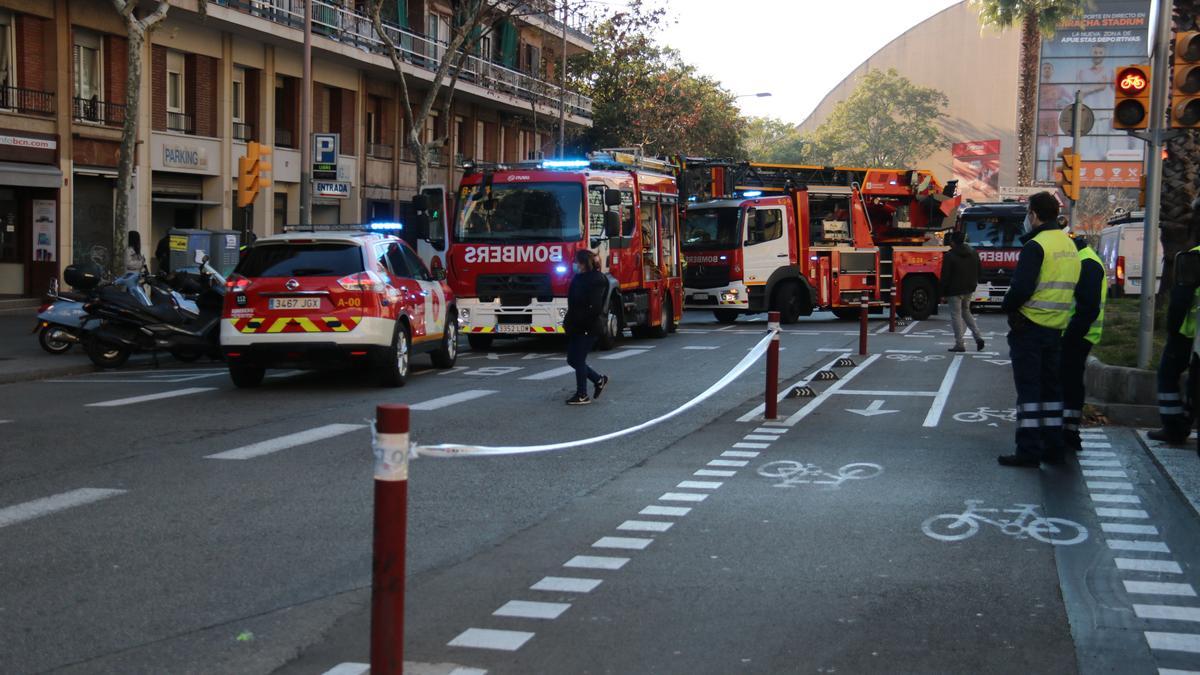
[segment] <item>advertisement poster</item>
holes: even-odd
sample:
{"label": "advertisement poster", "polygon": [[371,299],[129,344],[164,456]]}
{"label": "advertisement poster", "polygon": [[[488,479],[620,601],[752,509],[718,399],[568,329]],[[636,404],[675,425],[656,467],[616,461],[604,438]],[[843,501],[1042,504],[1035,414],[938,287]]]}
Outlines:
{"label": "advertisement poster", "polygon": [[1073,103],[1076,90],[1080,92],[1082,103],[1094,111],[1095,123],[1091,132],[1081,138],[1080,147],[1075,150],[1086,161],[1140,161],[1143,143],[1111,128],[1115,71],[1118,66],[1146,62],[1150,1],[1146,0],[1092,0],[1081,18],[1064,23],[1052,37],[1043,40],[1039,76],[1035,181],[1054,181],[1058,152],[1072,145],[1072,137],[1061,128],[1059,121],[1061,112]]}
{"label": "advertisement poster", "polygon": [[954,178],[959,181],[959,192],[964,198],[978,202],[990,202],[999,200],[1000,140],[984,140],[956,143],[952,146],[953,168]]}
{"label": "advertisement poster", "polygon": [[57,226],[56,220],[57,204],[54,200],[32,200],[33,229],[33,260],[37,262],[51,262],[55,261]]}

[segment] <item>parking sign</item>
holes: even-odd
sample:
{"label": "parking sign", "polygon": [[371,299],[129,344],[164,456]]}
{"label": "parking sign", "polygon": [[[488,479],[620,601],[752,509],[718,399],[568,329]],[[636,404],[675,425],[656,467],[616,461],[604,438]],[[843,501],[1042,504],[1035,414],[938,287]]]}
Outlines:
{"label": "parking sign", "polygon": [[340,135],[335,133],[314,133],[313,138],[313,164],[312,169],[314,178],[326,178],[335,179],[337,170],[337,157],[339,153]]}

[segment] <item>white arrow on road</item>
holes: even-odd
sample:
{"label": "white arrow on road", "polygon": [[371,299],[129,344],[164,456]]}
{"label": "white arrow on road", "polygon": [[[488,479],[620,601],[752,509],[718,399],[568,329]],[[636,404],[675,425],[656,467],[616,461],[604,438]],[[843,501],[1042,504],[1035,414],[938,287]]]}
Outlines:
{"label": "white arrow on road", "polygon": [[847,411],[867,417],[900,412],[897,410],[885,410],[881,409],[886,401],[877,399],[872,401],[873,402],[864,409],[846,409]]}

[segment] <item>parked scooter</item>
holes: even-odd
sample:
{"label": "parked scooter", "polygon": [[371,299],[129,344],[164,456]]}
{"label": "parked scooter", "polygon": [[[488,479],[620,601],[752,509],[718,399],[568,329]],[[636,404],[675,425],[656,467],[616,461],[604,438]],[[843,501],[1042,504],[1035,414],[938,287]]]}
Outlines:
{"label": "parked scooter", "polygon": [[[199,278],[189,275],[178,275],[171,280],[177,287],[168,292],[155,292],[153,283],[150,303],[143,303],[131,293],[125,293],[109,287],[98,288],[98,297],[85,304],[84,348],[95,365],[102,368],[118,368],[135,352],[169,352],[181,360],[194,360],[206,355],[219,359],[219,326],[225,289],[225,278],[208,264],[208,256],[199,250],[195,260],[201,271]],[[196,295],[195,305],[186,304],[180,293],[194,291]]]}
{"label": "parked scooter", "polygon": [[49,353],[57,355],[66,353],[76,344],[82,341],[84,320],[86,316],[83,306],[101,284],[110,283],[131,293],[139,293],[144,296],[139,287],[140,275],[133,273],[127,273],[110,282],[105,282],[99,274],[94,271],[72,265],[64,270],[64,277],[74,290],[61,292],[57,278],[52,280],[45,296],[45,301],[39,310],[33,332],[37,333],[40,346]]}

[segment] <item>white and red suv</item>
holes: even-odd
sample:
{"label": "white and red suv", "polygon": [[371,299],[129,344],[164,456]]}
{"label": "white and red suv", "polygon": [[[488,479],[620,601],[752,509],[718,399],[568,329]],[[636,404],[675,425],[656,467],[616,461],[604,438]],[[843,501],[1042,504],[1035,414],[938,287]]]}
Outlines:
{"label": "white and red suv", "polygon": [[360,364],[369,368],[383,386],[402,386],[406,380],[412,353],[429,352],[436,367],[452,368],[457,356],[458,328],[454,297],[446,283],[434,277],[408,245],[394,236],[362,231],[316,231],[260,237],[247,252],[228,281],[220,338],[232,381],[239,387],[256,387],[263,379],[265,369],[275,367],[317,368]]}

